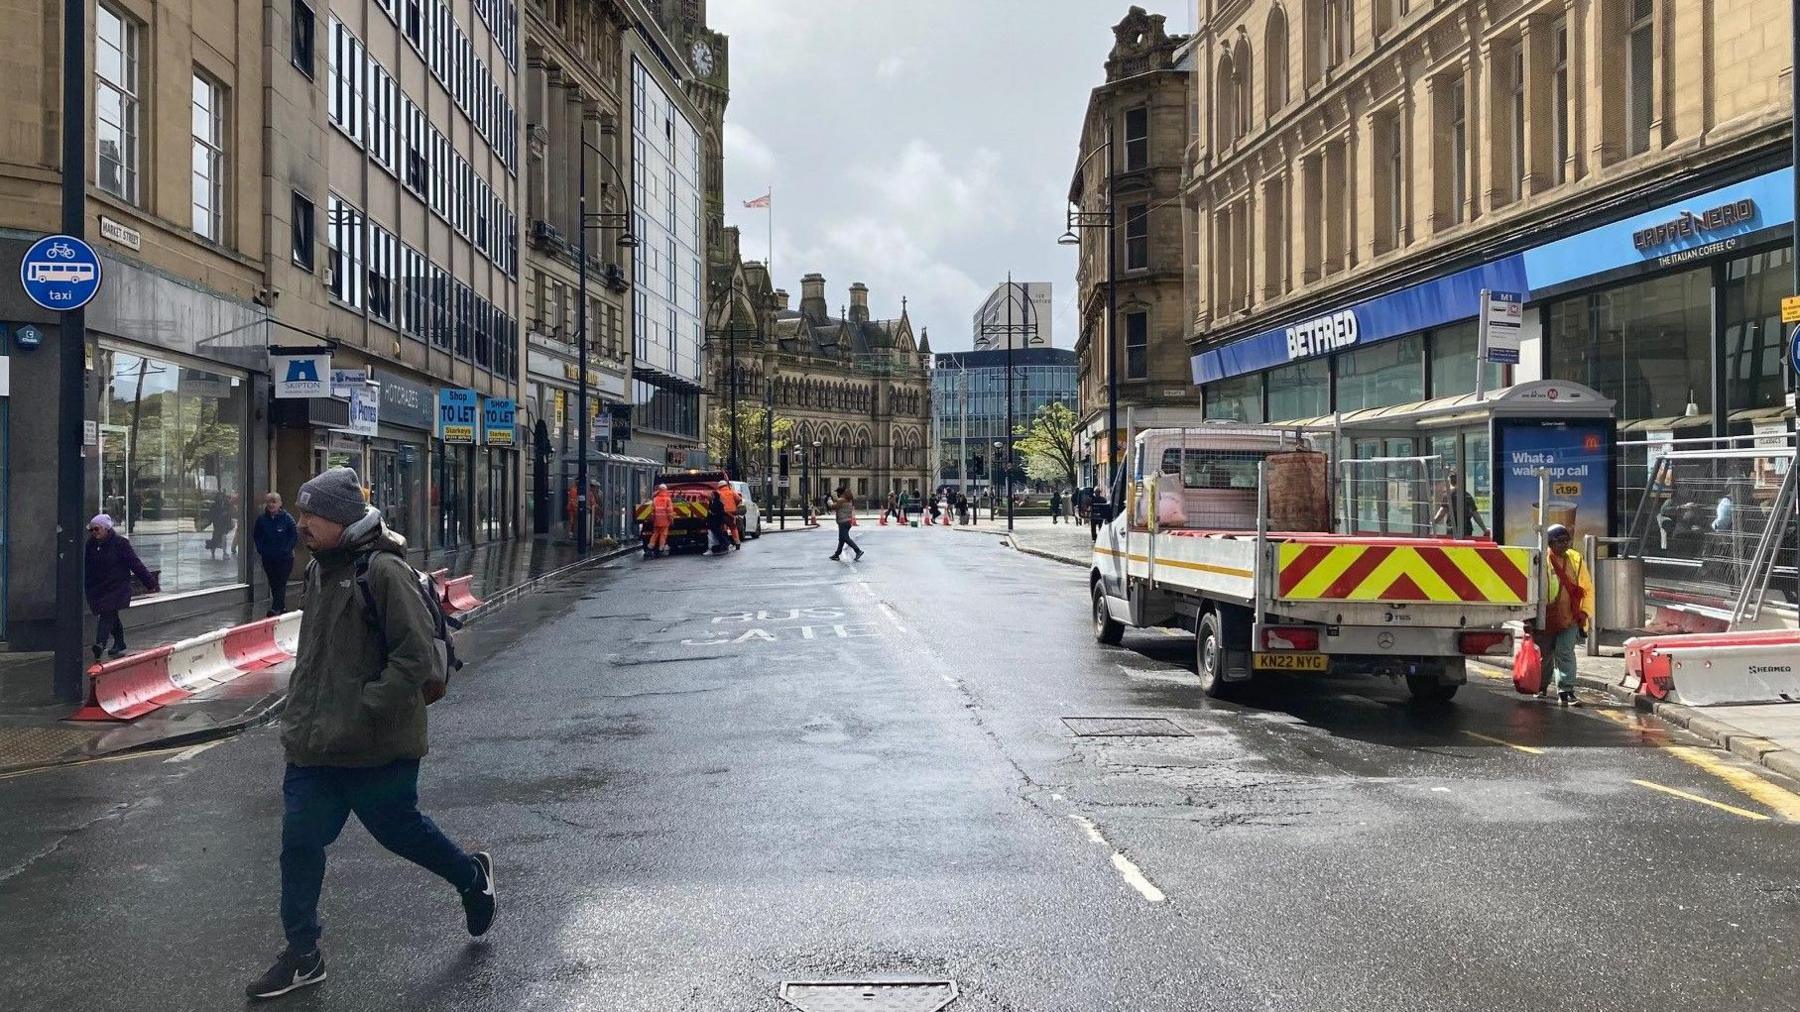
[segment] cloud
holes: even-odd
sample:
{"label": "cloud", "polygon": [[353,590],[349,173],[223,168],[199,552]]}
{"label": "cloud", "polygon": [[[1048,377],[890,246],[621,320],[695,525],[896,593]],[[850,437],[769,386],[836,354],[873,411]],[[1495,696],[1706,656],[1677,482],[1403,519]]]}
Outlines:
{"label": "cloud", "polygon": [[893,80],[898,78],[910,68],[913,62],[913,54],[911,50],[902,50],[885,55],[876,65],[875,74],[878,79],[885,80]]}
{"label": "cloud", "polygon": [[[757,190],[755,194],[745,194],[740,200],[761,194],[760,184],[752,181],[758,179],[769,180],[775,172],[777,161],[774,151],[756,134],[748,128],[728,119],[724,126],[723,140],[725,161],[729,171],[739,176],[736,185],[748,185]],[[726,194],[728,203],[732,198],[733,194]]]}
{"label": "cloud", "polygon": [[854,170],[851,176],[869,189],[873,205],[934,235],[946,235],[966,230],[1010,225],[1013,217],[1009,195],[996,184],[1000,155],[984,147],[976,148],[954,164],[935,147],[919,137],[907,141],[894,160],[877,164],[865,164]]}

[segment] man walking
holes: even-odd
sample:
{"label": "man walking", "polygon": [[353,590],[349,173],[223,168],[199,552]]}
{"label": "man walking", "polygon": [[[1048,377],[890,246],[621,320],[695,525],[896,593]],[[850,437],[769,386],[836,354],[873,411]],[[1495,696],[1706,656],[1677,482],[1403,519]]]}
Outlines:
{"label": "man walking", "polygon": [[848,545],[855,553],[855,559],[859,561],[864,553],[850,536],[850,531],[853,525],[855,505],[847,485],[839,487],[832,502],[838,527],[838,543],[830,560],[840,561],[842,550]]}
{"label": "man walking", "polygon": [[1060,523],[1063,511],[1063,495],[1060,485],[1053,486],[1049,501],[1050,518],[1053,525]]}
{"label": "man walking", "polygon": [[271,491],[265,496],[264,509],[258,516],[253,529],[253,541],[270,588],[270,603],[267,615],[272,617],[286,613],[286,593],[294,561],[295,548],[298,542],[298,528],[293,516],[283,509],[283,501],[279,494]]}
{"label": "man walking", "polygon": [[1097,532],[1110,518],[1109,503],[1104,489],[1097,484],[1092,487],[1089,499],[1089,515],[1090,537],[1091,542],[1097,542]]}
{"label": "man walking", "polygon": [[487,853],[466,854],[417,809],[419,761],[427,753],[426,683],[443,674],[434,620],[404,557],[404,542],[387,532],[379,512],[365,503],[357,473],[348,467],[331,468],[302,486],[298,498],[300,537],[314,556],[306,574],[304,614],[281,735],[287,762],[283,786],[280,913],[287,946],[268,971],[245,987],[250,999],[272,998],[325,979],[317,910],[326,864],[325,848],[336,839],[351,812],[380,844],[448,881],[460,893],[468,934],[479,937],[488,930],[496,910],[493,862]]}

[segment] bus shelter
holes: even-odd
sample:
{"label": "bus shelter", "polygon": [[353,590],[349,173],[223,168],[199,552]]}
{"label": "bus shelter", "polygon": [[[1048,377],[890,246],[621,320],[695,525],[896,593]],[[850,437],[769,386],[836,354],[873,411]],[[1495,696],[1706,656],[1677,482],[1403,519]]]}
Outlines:
{"label": "bus shelter", "polygon": [[1489,532],[1498,543],[1536,546],[1538,524],[1563,523],[1581,545],[1585,536],[1611,537],[1615,526],[1615,403],[1589,387],[1562,381],[1533,381],[1499,389],[1283,423],[1330,439],[1333,450],[1336,507],[1343,532],[1418,536]]}

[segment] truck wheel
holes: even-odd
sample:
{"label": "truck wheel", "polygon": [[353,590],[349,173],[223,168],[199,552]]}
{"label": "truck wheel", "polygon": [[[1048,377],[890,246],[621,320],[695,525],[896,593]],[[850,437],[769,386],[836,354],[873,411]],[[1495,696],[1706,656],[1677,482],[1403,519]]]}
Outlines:
{"label": "truck wheel", "polygon": [[1224,676],[1226,660],[1225,648],[1218,613],[1209,611],[1200,617],[1196,627],[1196,670],[1201,690],[1207,697],[1220,698],[1229,690]]}
{"label": "truck wheel", "polygon": [[1456,684],[1444,684],[1436,673],[1427,673],[1406,676],[1407,685],[1413,698],[1421,702],[1438,703],[1448,702],[1455,696],[1460,686]]}
{"label": "truck wheel", "polygon": [[1097,642],[1109,646],[1118,646],[1122,641],[1124,626],[1110,616],[1100,582],[1096,580],[1092,585],[1094,635]]}

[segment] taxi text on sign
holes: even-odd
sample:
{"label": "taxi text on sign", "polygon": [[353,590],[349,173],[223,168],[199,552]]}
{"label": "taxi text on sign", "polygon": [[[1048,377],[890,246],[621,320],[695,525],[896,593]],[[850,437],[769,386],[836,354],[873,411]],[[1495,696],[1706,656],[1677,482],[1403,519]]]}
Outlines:
{"label": "taxi text on sign", "polygon": [[439,390],[438,435],[443,442],[453,444],[474,444],[479,415],[478,396],[474,390],[463,388],[443,388]]}
{"label": "taxi text on sign", "polygon": [[102,280],[102,268],[96,252],[81,239],[61,234],[43,237],[30,247],[21,261],[20,272],[21,285],[27,297],[44,309],[55,311],[72,311],[82,308],[97,294]]}

